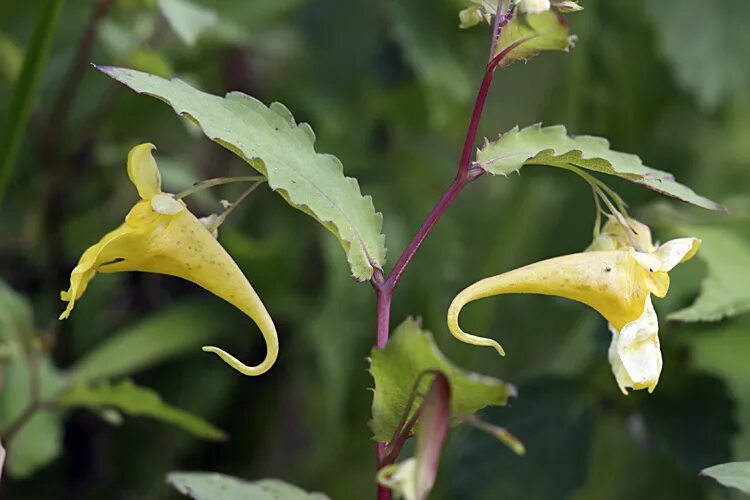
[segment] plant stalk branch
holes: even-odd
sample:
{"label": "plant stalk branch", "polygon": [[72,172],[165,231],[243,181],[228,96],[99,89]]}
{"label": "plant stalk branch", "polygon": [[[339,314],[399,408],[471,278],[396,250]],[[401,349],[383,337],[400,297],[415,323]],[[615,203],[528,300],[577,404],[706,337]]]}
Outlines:
{"label": "plant stalk branch", "polygon": [[[409,264],[436,224],[464,187],[484,174],[484,169],[471,166],[472,151],[476,140],[479,125],[495,72],[498,66],[508,54],[532,37],[527,37],[511,44],[494,56],[496,42],[504,25],[509,21],[513,13],[512,6],[500,21],[495,22],[491,40],[491,58],[485,69],[484,76],[479,88],[467,130],[463,148],[455,178],[419,228],[417,232],[400,257],[387,277],[377,268],[373,274],[371,282],[377,294],[377,325],[376,348],[383,349],[388,342],[390,330],[390,315],[393,293]],[[376,446],[376,465],[379,471],[386,459],[386,443],[378,442]],[[391,500],[393,494],[389,488],[378,485],[377,500]],[[397,454],[390,453],[387,458],[395,462]],[[497,5],[502,6],[502,1]]]}

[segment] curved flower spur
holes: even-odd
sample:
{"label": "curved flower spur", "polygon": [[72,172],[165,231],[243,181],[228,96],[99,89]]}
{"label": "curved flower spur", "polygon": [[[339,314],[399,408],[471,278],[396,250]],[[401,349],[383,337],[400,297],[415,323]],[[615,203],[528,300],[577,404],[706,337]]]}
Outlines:
{"label": "curved flower spur", "polygon": [[127,164],[128,175],[141,198],[126,216],[124,224],[107,234],[97,243],[86,250],[71,274],[69,290],[61,292],[61,299],[69,303],[59,319],[66,319],[97,272],[107,273],[138,271],[176,276],[192,282],[230,303],[247,315],[258,325],[265,340],[267,350],[265,359],[257,366],[248,366],[223,350],[212,346],[203,347],[204,351],[215,353],[231,366],[245,375],[260,375],[269,370],[278,357],[278,336],[272,320],[263,303],[237,265],[208,228],[188,210],[184,202],[170,194],[161,191],[161,177],[152,153],[156,146],[148,143],[136,146],[129,152]]}
{"label": "curved flower spur", "polygon": [[674,239],[659,246],[653,246],[648,227],[632,219],[626,221],[631,227],[623,227],[619,219],[612,217],[586,252],[552,258],[479,281],[458,294],[449,307],[447,319],[449,329],[456,338],[470,344],[494,347],[503,356],[505,351],[496,340],[468,334],[461,329],[458,322],[460,311],[467,303],[493,295],[524,293],[560,296],[586,304],[596,310],[608,321],[612,336],[609,352],[609,360],[620,390],[627,395],[627,388],[655,390],[662,367],[662,361],[658,336],[658,322],[651,300],[651,294],[661,298],[666,295],[669,285],[668,271],[693,257],[700,246],[700,240],[693,238]]}

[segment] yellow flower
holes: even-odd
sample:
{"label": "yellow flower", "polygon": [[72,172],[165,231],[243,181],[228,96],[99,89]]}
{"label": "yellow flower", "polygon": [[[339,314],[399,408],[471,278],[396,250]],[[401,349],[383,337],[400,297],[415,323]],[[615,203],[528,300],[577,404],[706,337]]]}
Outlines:
{"label": "yellow flower", "polygon": [[700,240],[693,238],[675,239],[657,247],[652,244],[647,226],[630,219],[628,228],[624,228],[614,219],[608,222],[601,234],[586,252],[558,257],[542,261],[496,276],[484,279],[470,286],[457,295],[449,307],[447,319],[449,329],[456,338],[467,343],[493,347],[503,356],[505,351],[495,340],[471,335],[461,329],[457,321],[461,310],[468,303],[481,298],[502,294],[523,293],[560,296],[586,304],[600,313],[608,322],[613,336],[609,351],[609,360],[618,385],[623,393],[627,395],[627,388],[654,390],[660,375],[662,364],[658,335],[658,322],[651,300],[652,294],[660,298],[666,295],[669,285],[668,271],[680,263],[692,259],[700,245]]}
{"label": "yellow flower", "polygon": [[276,330],[271,318],[260,299],[235,262],[201,221],[192,214],[181,200],[161,191],[161,177],[151,151],[156,148],[151,144],[142,144],[133,148],[128,155],[127,171],[141,198],[126,216],[124,223],[85,251],[71,274],[69,289],[61,293],[61,299],[69,303],[59,319],[68,318],[76,302],[84,293],[88,284],[97,272],[108,273],[127,271],[149,272],[180,277],[200,286],[237,307],[257,324],[265,340],[267,351],[265,359],[256,366],[247,366],[223,350],[210,346],[203,347],[204,351],[215,353],[231,366],[246,375],[260,375],[272,367],[278,357],[278,339]]}

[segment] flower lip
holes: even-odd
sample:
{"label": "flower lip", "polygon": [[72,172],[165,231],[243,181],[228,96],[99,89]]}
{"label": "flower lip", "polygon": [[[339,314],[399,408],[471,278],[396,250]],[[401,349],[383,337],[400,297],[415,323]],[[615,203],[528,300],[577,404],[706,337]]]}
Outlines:
{"label": "flower lip", "polygon": [[678,264],[693,258],[702,243],[698,238],[677,238],[656,247],[652,244],[648,227],[631,219],[628,225],[638,237],[638,246],[649,251],[639,251],[630,243],[634,238],[625,238],[625,228],[617,228],[611,219],[602,233],[596,236],[593,244],[584,252],[547,259],[476,282],[459,293],[449,307],[447,317],[448,329],[457,339],[470,344],[494,347],[500,354],[504,354],[502,347],[493,339],[468,334],[461,329],[458,320],[462,308],[470,302],[487,297],[504,294],[536,294],[560,296],[586,304],[596,310],[608,321],[613,337],[609,352],[609,359],[619,387],[627,395],[627,388],[655,390],[662,367],[662,360],[658,335],[658,321],[650,296],[665,297],[669,288],[670,280],[668,272]]}
{"label": "flower lip", "polygon": [[155,160],[152,155],[152,151],[157,148],[151,143],[146,143],[133,147],[128,155],[127,168],[128,177],[136,188],[140,197],[145,200],[149,200],[154,196],[161,193],[161,177]]}
{"label": "flower lip", "polygon": [[208,346],[203,349],[215,353],[234,368],[246,375],[259,375],[267,371],[276,361],[279,349],[277,332],[269,313],[243,273],[232,258],[209,231],[187,208],[183,202],[166,193],[161,192],[161,179],[151,152],[156,148],[151,144],[143,144],[133,148],[128,155],[128,176],[136,187],[141,198],[132,208],[125,218],[125,222],[86,250],[71,273],[69,290],[61,292],[61,300],[69,302],[59,319],[64,319],[69,316],[76,302],[85,292],[89,283],[98,272],[107,273],[130,271],[148,272],[179,277],[192,282],[235,306],[256,323],[266,342],[266,356],[259,365],[249,366],[217,347]]}
{"label": "flower lip", "polygon": [[176,200],[173,196],[164,193],[160,193],[153,196],[150,200],[151,207],[154,212],[164,215],[174,215],[180,212],[186,208],[183,202]]}
{"label": "flower lip", "polygon": [[609,353],[609,357],[617,383],[623,393],[627,395],[627,388],[654,390],[658,382],[662,367],[662,360],[658,335],[658,320],[650,296],[646,301],[643,312],[639,318],[627,324],[619,331],[610,324],[610,329],[613,335]]}

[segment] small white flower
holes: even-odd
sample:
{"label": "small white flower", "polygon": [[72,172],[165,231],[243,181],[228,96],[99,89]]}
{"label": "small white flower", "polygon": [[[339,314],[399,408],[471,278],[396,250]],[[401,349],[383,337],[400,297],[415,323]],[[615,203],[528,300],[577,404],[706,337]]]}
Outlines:
{"label": "small white flower", "polygon": [[646,301],[643,313],[638,319],[625,325],[619,332],[610,323],[609,328],[613,335],[608,355],[612,370],[618,385],[623,394],[627,395],[627,388],[640,389],[648,389],[649,393],[653,392],[658,382],[662,367],[662,359],[658,334],[658,320],[649,295]]}
{"label": "small white flower", "polygon": [[550,0],[520,0],[517,5],[521,13],[527,13],[534,14],[544,12],[550,10],[551,6]]}
{"label": "small white flower", "polygon": [[[643,312],[637,319],[624,325],[619,331],[610,323],[609,328],[613,335],[608,354],[613,373],[622,393],[627,395],[627,388],[646,389],[651,393],[657,385],[662,367],[662,359],[658,334],[658,319],[649,294],[645,302]],[[700,240],[693,238],[679,238],[665,243],[649,253],[632,251],[633,256],[638,265],[648,272],[650,292],[660,297],[666,295],[669,285],[667,272],[680,263],[690,259],[697,251],[700,245]]]}

